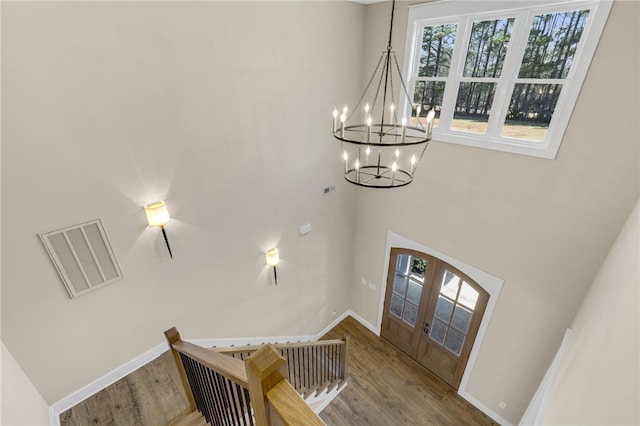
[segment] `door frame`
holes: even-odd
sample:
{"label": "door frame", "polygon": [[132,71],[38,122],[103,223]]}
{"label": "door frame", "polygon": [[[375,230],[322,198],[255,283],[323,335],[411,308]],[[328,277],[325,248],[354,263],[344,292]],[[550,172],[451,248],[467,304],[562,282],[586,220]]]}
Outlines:
{"label": "door frame", "polygon": [[[467,392],[467,385],[474,368],[478,353],[482,344],[492,316],[504,283],[504,280],[429,247],[388,230],[384,257],[382,278],[380,288],[386,290],[386,281],[388,274],[391,247],[399,247],[419,251],[440,259],[458,269],[467,275],[482,287],[489,293],[489,299],[460,383],[458,394],[477,407],[483,410],[489,408]],[[376,329],[380,335],[386,291],[380,291],[380,296]]]}

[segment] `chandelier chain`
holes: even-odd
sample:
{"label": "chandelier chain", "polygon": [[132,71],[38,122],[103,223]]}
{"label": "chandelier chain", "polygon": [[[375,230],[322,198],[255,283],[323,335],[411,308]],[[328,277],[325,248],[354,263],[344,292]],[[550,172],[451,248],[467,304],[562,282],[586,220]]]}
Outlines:
{"label": "chandelier chain", "polygon": [[361,104],[366,95],[367,94],[372,82],[374,79],[382,62],[383,56],[382,54],[371,77],[365,89],[356,105],[351,113],[348,114],[347,121],[348,121]]}
{"label": "chandelier chain", "polygon": [[[394,51],[393,53],[394,60],[395,62],[396,68],[400,77],[401,86],[402,86],[405,95],[411,107],[414,104],[412,102],[401,73],[399,64]],[[417,116],[416,118],[418,128],[419,127],[423,127],[418,118]]]}

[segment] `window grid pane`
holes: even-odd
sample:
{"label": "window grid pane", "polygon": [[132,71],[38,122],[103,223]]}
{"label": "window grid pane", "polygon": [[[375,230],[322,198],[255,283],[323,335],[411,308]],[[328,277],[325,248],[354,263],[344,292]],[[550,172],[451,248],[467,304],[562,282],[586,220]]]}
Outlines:
{"label": "window grid pane", "polygon": [[433,77],[448,76],[450,67],[457,26],[456,24],[446,24],[444,25],[430,26],[423,28],[419,63],[418,76],[423,77]]}
{"label": "window grid pane", "polygon": [[560,96],[562,84],[541,84],[519,83],[515,84],[508,111],[502,131],[502,136],[510,138],[519,139],[537,142],[543,142],[546,137],[547,131]]}
{"label": "window grid pane", "polygon": [[485,21],[477,21],[473,23],[465,64],[463,76],[468,77],[488,77],[495,78],[500,77],[506,55],[507,48],[513,26],[514,18]]}
{"label": "window grid pane", "polygon": [[398,254],[396,260],[396,267],[390,305],[389,309],[392,314],[400,318],[406,323],[415,328],[418,312],[418,308],[422,295],[423,284],[428,264],[427,260],[404,254]]}
{"label": "window grid pane", "polygon": [[518,77],[525,78],[562,79],[567,77],[590,10],[581,10],[539,15],[535,16],[530,30],[527,44]]}
{"label": "window grid pane", "polygon": [[432,326],[429,334],[432,339],[456,355],[460,355],[473,316],[473,312],[479,297],[479,292],[453,272],[445,269],[434,314],[431,322]]}

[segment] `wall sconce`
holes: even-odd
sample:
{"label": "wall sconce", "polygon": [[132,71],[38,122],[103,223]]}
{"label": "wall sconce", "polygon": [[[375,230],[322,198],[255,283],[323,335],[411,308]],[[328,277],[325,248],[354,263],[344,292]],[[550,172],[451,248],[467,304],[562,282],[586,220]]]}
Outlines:
{"label": "wall sconce", "polygon": [[172,253],[165,229],[165,225],[171,220],[165,202],[161,200],[144,206],[144,208],[149,226],[160,227],[168,250],[170,255],[171,259],[173,258]]}
{"label": "wall sconce", "polygon": [[277,285],[277,275],[276,266],[279,262],[279,253],[278,248],[272,248],[266,252],[266,264],[270,266],[273,266],[275,284]]}

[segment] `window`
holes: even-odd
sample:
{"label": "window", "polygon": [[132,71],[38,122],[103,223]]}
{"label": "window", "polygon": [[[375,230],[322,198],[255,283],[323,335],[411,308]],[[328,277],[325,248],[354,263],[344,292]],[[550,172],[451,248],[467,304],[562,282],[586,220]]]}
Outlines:
{"label": "window", "polygon": [[613,1],[566,1],[546,4],[532,1],[520,1],[517,9],[494,9],[499,6],[510,7],[508,2],[473,2],[453,0],[436,2],[410,7],[406,58],[408,86],[414,104],[404,106],[415,123],[417,112],[423,117],[430,109],[435,109],[434,139],[443,141],[547,158],[555,158],[585,76]]}

